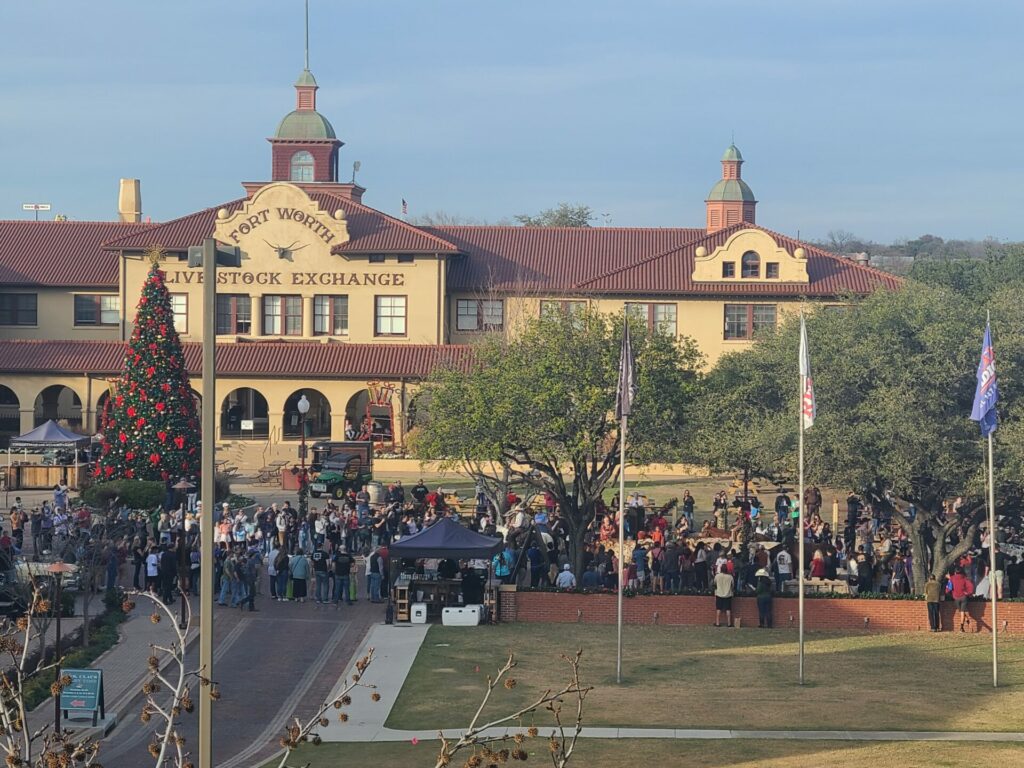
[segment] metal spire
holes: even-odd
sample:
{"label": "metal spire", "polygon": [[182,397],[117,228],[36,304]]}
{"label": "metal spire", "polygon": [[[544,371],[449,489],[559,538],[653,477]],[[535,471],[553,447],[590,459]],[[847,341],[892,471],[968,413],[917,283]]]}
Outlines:
{"label": "metal spire", "polygon": [[309,0],[305,0],[305,70],[309,71]]}

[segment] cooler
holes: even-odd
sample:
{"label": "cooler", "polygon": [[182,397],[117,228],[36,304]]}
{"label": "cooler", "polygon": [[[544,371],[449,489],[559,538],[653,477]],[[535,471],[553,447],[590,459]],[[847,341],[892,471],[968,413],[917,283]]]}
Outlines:
{"label": "cooler", "polygon": [[480,624],[483,613],[483,606],[479,605],[469,605],[465,606],[444,607],[442,611],[442,624],[446,626],[476,626]]}
{"label": "cooler", "polygon": [[410,622],[414,624],[425,624],[427,620],[427,607],[426,603],[419,602],[417,603],[412,603],[410,611]]}

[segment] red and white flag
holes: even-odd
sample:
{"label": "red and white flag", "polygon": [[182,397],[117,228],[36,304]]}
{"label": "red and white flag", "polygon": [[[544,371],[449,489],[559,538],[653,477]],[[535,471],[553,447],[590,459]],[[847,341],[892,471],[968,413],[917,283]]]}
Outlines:
{"label": "red and white flag", "polygon": [[816,404],[813,381],[810,364],[809,353],[805,321],[801,314],[799,364],[799,369],[801,388],[801,421],[802,429],[806,430],[813,426],[816,415]]}

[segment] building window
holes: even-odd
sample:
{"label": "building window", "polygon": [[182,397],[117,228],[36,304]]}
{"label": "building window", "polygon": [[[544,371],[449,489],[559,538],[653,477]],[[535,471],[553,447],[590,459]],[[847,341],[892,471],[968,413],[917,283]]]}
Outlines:
{"label": "building window", "polygon": [[778,279],[780,274],[778,262],[769,262],[765,264],[765,277],[768,279]]}
{"label": "building window", "polygon": [[117,325],[120,321],[120,297],[116,295],[99,295],[74,295],[74,322],[75,326]]}
{"label": "building window", "polygon": [[216,298],[216,334],[247,334],[251,332],[251,298],[247,295],[218,294]]}
{"label": "building window", "polygon": [[582,329],[587,308],[587,301],[581,300],[542,300],[540,303],[540,309],[541,317],[556,317],[560,315],[566,316],[572,319],[572,326],[576,329]]}
{"label": "building window", "polygon": [[738,223],[740,219],[739,210],[731,209],[726,211],[726,225],[730,225]]}
{"label": "building window", "polygon": [[375,336],[404,336],[406,332],[406,322],[407,296],[375,296]]}
{"label": "building window", "polygon": [[37,325],[37,295],[30,293],[0,293],[0,325],[17,326],[32,326]]}
{"label": "building window", "polygon": [[349,332],[348,303],[348,296],[315,296],[314,301],[314,335],[337,336],[347,336]]}
{"label": "building window", "polygon": [[722,262],[722,278],[735,278],[735,262],[730,261]]}
{"label": "building window", "polygon": [[179,333],[188,333],[188,293],[171,293],[171,311],[174,315],[174,329]]}
{"label": "building window", "polygon": [[719,227],[720,223],[720,212],[717,210],[712,210],[709,212],[710,216],[710,225],[713,229]]}
{"label": "building window", "polygon": [[263,297],[263,324],[262,331],[263,335],[302,336],[302,297],[294,295],[269,295]]}
{"label": "building window", "polygon": [[415,256],[412,254],[399,254],[397,257],[397,262],[404,264],[410,264],[415,262]]}
{"label": "building window", "polygon": [[760,259],[758,253],[751,251],[744,253],[741,259],[741,278],[760,278]]}
{"label": "building window", "polygon": [[370,254],[368,257],[368,262],[373,263],[380,264],[385,263],[386,259],[385,254]]}
{"label": "building window", "polygon": [[314,160],[312,155],[307,151],[298,151],[291,157],[290,180],[302,182],[312,182],[314,179]]}
{"label": "building window", "polygon": [[504,311],[504,305],[503,300],[458,299],[456,310],[456,330],[461,331],[494,331],[503,329]]}
{"label": "building window", "polygon": [[726,304],[725,310],[724,339],[750,339],[758,332],[766,329],[775,327],[777,316],[777,305],[765,304],[746,305],[732,304]]}
{"label": "building window", "polygon": [[677,304],[649,303],[626,303],[625,308],[627,316],[637,319],[645,323],[649,331],[658,330],[656,331],[675,337],[677,332]]}

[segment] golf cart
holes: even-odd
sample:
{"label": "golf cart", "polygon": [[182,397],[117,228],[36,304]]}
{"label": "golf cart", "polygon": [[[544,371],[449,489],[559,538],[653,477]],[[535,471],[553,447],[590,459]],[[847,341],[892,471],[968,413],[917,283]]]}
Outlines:
{"label": "golf cart", "polygon": [[350,488],[358,490],[372,479],[373,447],[369,441],[319,441],[312,446],[312,460],[310,468],[314,475],[310,484],[310,495],[316,498],[326,495],[341,499]]}

